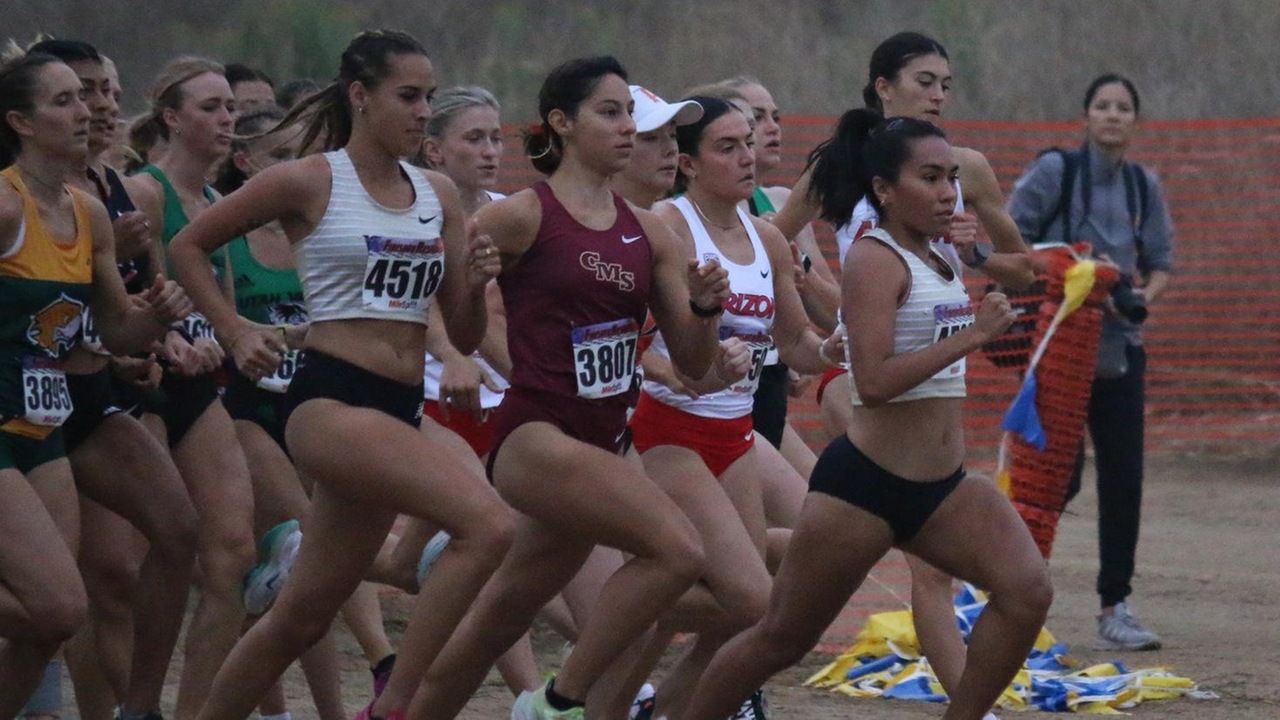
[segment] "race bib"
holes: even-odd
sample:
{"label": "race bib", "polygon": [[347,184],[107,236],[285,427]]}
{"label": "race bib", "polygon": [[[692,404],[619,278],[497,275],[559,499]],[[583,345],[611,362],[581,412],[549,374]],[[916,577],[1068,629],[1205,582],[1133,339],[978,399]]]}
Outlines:
{"label": "race bib", "polygon": [[73,406],[67,385],[66,375],[56,364],[48,360],[39,358],[25,358],[23,362],[22,381],[24,404],[24,417],[30,424],[46,427],[57,427],[62,425],[72,413]]}
{"label": "race bib", "polygon": [[[972,325],[975,319],[974,311],[972,305],[966,301],[958,303],[940,304],[934,307],[935,326],[934,337],[934,344]],[[966,369],[966,359],[962,358],[938,373],[941,377],[964,376]]]}
{"label": "race bib", "polygon": [[425,310],[429,298],[438,289],[444,270],[444,251],[439,238],[412,240],[365,236],[368,253],[362,296],[363,307],[376,310],[412,311]]}
{"label": "race bib", "polygon": [[214,330],[211,324],[205,316],[199,313],[192,313],[183,319],[182,326],[184,333],[193,340],[200,338],[214,339]]}
{"label": "race bib", "polygon": [[728,387],[727,391],[737,393],[754,394],[758,386],[761,374],[765,366],[769,364],[768,359],[771,350],[776,356],[776,351],[770,333],[727,325],[721,325],[719,334],[722,341],[732,337],[736,337],[747,345],[751,352],[751,366],[746,376]]}
{"label": "race bib", "polygon": [[261,378],[256,384],[260,389],[276,393],[286,393],[293,376],[297,370],[300,352],[296,350],[289,350],[284,353],[276,370],[273,374]]}
{"label": "race bib", "polygon": [[109,356],[111,353],[107,351],[97,330],[93,314],[90,308],[86,307],[82,313],[81,330],[81,343],[84,348],[97,355]]}
{"label": "race bib", "polygon": [[578,393],[579,397],[590,399],[600,399],[620,394],[631,389],[636,367],[639,328],[633,319],[623,319],[573,329],[571,335]]}

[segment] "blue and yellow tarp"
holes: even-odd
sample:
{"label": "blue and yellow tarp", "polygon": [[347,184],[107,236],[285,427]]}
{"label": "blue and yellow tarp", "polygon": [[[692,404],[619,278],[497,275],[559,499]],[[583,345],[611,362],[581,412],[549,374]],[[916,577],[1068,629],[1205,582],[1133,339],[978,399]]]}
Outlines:
{"label": "blue and yellow tarp", "polygon": [[[1048,630],[1042,629],[1028,660],[999,701],[999,707],[1011,709],[1038,709],[1043,711],[1118,714],[1145,701],[1177,698],[1216,699],[1215,693],[1201,690],[1190,678],[1177,676],[1169,668],[1157,667],[1131,671],[1118,661],[1085,667],[1069,655],[1065,644],[1058,643]],[[872,615],[851,648],[807,680],[805,684],[860,698],[877,697],[945,703],[947,695],[920,653],[910,609]],[[955,601],[957,621],[965,641],[987,601],[980,592],[965,584]]]}

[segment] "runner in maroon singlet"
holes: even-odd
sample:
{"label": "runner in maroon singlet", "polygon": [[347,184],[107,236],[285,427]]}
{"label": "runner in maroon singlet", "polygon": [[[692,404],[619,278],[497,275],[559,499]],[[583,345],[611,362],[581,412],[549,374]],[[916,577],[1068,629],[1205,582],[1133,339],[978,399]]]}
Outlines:
{"label": "runner in maroon singlet", "polygon": [[512,550],[430,670],[409,714],[416,718],[452,718],[482,681],[494,659],[528,627],[536,612],[572,577],[597,543],[619,548],[632,558],[605,583],[598,604],[610,612],[593,612],[581,631],[577,645],[554,681],[516,704],[513,718],[581,717],[583,703],[602,706],[612,701],[599,677],[702,574],[703,551],[695,529],[676,505],[634,464],[619,457],[628,403],[635,398],[635,348],[647,308],[672,345],[673,362],[685,373],[699,377],[709,369],[717,352],[716,317],[729,289],[725,271],[714,262],[702,265],[686,256],[674,235],[656,216],[630,206],[610,191],[608,182],[629,160],[635,135],[625,71],[612,57],[568,61],[550,72],[538,98],[543,125],[525,141],[536,168],[550,175],[548,182],[483,207],[475,217],[480,231],[491,236],[501,251],[504,269],[498,279],[508,316],[508,346],[513,362],[512,386],[494,417],[494,443],[488,470],[502,497],[521,513]]}

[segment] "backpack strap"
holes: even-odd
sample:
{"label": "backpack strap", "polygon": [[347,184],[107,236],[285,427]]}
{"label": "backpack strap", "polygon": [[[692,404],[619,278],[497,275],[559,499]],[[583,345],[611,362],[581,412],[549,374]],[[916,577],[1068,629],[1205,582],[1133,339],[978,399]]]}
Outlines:
{"label": "backpack strap", "polygon": [[1037,242],[1047,242],[1046,234],[1050,226],[1059,216],[1063,216],[1063,233],[1062,242],[1070,245],[1070,218],[1071,200],[1078,168],[1078,162],[1077,153],[1056,147],[1051,147],[1041,152],[1037,157],[1041,157],[1053,153],[1060,155],[1063,162],[1063,172],[1059,197],[1051,212],[1046,214],[1043,218],[1037,234]]}

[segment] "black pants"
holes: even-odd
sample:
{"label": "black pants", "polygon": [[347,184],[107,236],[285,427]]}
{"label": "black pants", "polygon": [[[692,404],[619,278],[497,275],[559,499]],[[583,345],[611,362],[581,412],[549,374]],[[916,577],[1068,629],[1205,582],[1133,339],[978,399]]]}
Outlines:
{"label": "black pants", "polygon": [[[1146,354],[1142,347],[1129,346],[1127,350],[1128,372],[1118,379],[1094,379],[1088,413],[1088,427],[1094,445],[1098,495],[1100,568],[1096,588],[1105,609],[1125,600],[1130,593],[1139,533],[1143,481],[1145,381]],[[1083,445],[1068,494],[1068,500],[1079,492],[1084,462]]]}

